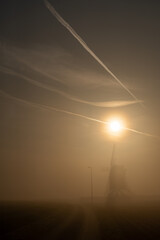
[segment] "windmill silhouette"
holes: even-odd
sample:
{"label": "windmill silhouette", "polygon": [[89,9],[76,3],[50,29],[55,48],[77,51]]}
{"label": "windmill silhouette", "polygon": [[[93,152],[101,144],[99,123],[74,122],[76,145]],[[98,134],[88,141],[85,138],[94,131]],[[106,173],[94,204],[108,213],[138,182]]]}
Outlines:
{"label": "windmill silhouette", "polygon": [[128,201],[130,198],[130,192],[127,184],[126,175],[126,170],[124,166],[122,165],[118,165],[115,160],[115,145],[114,143],[113,147],[111,159],[110,169],[108,179],[108,187],[107,202],[113,204],[117,204]]}

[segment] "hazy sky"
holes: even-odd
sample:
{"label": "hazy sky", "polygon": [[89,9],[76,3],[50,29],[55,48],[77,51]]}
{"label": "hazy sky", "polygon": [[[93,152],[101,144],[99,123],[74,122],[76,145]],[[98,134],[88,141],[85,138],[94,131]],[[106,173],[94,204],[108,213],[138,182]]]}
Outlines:
{"label": "hazy sky", "polygon": [[[0,123],[0,199],[42,199],[88,197],[90,193],[90,173],[88,166],[93,166],[94,188],[94,195],[104,197],[109,163],[112,150],[112,140],[108,137],[104,125],[99,123],[62,112],[57,112],[53,110],[47,110],[44,105],[104,121],[114,114],[125,119],[127,127],[155,135],[160,136],[160,112],[159,108],[160,70],[159,66],[160,58],[159,50],[160,34],[160,2],[151,0],[133,1],[80,0],[49,0],[58,12],[77,32],[92,50],[138,99],[144,101],[145,108],[138,104],[114,108],[95,106],[95,103],[118,101],[129,102],[134,100],[86,51],[75,39],[56,19],[49,11],[42,0],[3,0],[0,5],[0,114],[1,118]],[[126,132],[116,144],[116,158],[118,163],[126,167],[128,184],[133,193],[140,194],[160,194],[160,155],[159,146],[160,140],[133,133]]]}

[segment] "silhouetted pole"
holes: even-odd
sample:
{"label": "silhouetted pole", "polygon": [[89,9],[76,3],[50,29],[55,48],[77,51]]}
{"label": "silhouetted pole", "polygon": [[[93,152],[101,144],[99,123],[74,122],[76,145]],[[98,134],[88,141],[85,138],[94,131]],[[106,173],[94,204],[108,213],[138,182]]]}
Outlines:
{"label": "silhouetted pole", "polygon": [[93,205],[93,178],[92,171],[92,167],[88,167],[90,170],[90,180],[91,194],[91,205]]}

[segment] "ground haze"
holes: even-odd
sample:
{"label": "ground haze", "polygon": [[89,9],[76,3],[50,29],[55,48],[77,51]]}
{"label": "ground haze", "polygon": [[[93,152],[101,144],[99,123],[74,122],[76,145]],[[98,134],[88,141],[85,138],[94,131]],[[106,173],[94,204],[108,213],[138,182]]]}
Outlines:
{"label": "ground haze", "polygon": [[85,239],[89,240],[100,239],[156,239],[160,239],[160,206],[157,204],[141,204],[130,203],[127,207],[123,205],[119,206],[111,205],[113,206],[97,205],[91,206],[87,204],[52,203],[32,203],[26,202],[20,203],[16,202],[12,203],[3,202],[0,206],[1,225],[0,223],[1,232],[0,239],[15,239],[19,240],[26,239]]}

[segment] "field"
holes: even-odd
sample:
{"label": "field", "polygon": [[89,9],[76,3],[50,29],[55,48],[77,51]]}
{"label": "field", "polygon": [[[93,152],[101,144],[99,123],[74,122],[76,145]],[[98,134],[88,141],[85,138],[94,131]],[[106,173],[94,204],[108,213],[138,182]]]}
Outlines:
{"label": "field", "polygon": [[114,207],[116,206],[108,207],[100,205],[95,205],[92,207],[86,204],[53,203],[15,203],[1,203],[0,208],[0,239],[3,240],[12,239],[16,240],[31,239],[37,240],[46,239],[44,240],[53,239],[79,239],[77,240],[86,239],[86,240],[105,239],[113,240],[122,239],[132,240],[139,239],[160,239],[160,208],[155,204],[145,204],[141,204],[131,205],[127,207]]}

